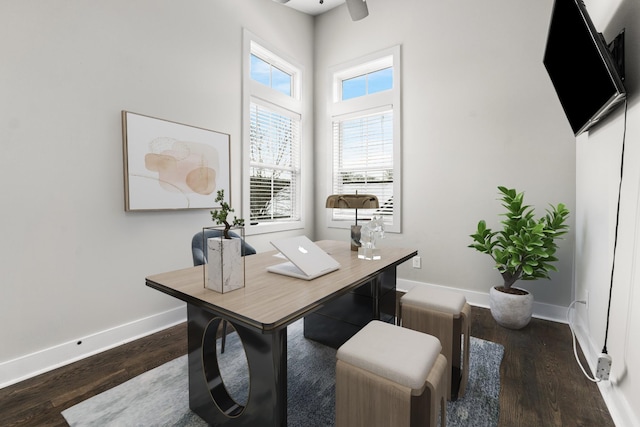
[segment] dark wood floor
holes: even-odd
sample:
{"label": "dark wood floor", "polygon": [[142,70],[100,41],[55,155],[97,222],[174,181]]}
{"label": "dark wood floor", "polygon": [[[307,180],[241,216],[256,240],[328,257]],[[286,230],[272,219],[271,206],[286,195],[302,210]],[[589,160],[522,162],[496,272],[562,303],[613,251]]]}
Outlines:
{"label": "dark wood floor", "polygon": [[[596,384],[585,378],[574,357],[571,332],[568,325],[533,318],[531,323],[523,329],[515,331],[500,327],[496,324],[488,310],[472,307],[472,331],[471,335],[501,344],[506,348],[500,371],[501,382],[499,427],[530,426],[556,426],[571,427],[575,426],[602,427],[615,426]],[[582,359],[583,366],[588,370],[586,362]]]}
{"label": "dark wood floor", "polygon": [[[586,379],[574,359],[570,331],[567,325],[535,319],[525,329],[513,331],[496,326],[488,310],[474,307],[472,311],[472,335],[505,345],[505,353],[501,368],[500,427],[539,426],[596,426],[601,427],[614,426],[597,386]],[[0,390],[0,426],[67,426],[61,411],[146,371],[186,353],[186,323],[169,329],[5,388]]]}

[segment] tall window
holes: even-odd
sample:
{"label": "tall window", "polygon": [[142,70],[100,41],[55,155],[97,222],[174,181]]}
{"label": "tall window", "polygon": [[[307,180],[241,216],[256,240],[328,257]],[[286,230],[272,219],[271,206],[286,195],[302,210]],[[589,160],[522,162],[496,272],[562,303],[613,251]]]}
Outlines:
{"label": "tall window", "polygon": [[301,220],[300,171],[300,129],[302,118],[299,86],[300,88],[301,69],[264,47],[251,33],[245,32],[245,56],[249,67],[245,67],[244,88],[245,120],[245,174],[249,180],[245,182],[244,193],[248,195],[249,214],[244,213],[249,219],[249,224],[253,226],[279,225],[279,229],[296,228]]}
{"label": "tall window", "polygon": [[299,134],[299,116],[291,115],[286,112],[278,111],[273,105],[263,104],[256,100],[250,104],[250,212],[251,222],[259,222],[285,220],[300,220],[298,197],[298,184],[300,157],[298,146]]}
{"label": "tall window", "polygon": [[[333,155],[332,192],[337,193],[349,193],[374,194],[379,198],[380,208],[375,211],[368,211],[363,215],[380,214],[384,216],[386,230],[400,232],[400,103],[399,59],[400,51],[399,46],[341,66],[332,68],[331,72],[333,83],[332,124]],[[355,212],[351,210],[332,209],[330,213],[332,226],[346,226],[353,223]]]}

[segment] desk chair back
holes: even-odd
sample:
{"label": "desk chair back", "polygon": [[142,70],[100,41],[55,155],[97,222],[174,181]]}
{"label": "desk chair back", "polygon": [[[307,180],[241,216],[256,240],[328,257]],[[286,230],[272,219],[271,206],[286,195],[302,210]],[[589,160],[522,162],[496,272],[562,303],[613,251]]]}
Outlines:
{"label": "desk chair back", "polygon": [[[201,231],[195,234],[192,239],[192,244],[191,246],[194,266],[202,265],[207,263],[207,251],[202,250],[206,248],[206,239],[216,237],[220,237],[222,234],[222,230],[216,229],[206,229],[208,230]],[[243,240],[241,250],[243,256],[255,254],[257,253],[254,248]],[[237,233],[230,231],[229,233],[232,238],[242,238]]]}

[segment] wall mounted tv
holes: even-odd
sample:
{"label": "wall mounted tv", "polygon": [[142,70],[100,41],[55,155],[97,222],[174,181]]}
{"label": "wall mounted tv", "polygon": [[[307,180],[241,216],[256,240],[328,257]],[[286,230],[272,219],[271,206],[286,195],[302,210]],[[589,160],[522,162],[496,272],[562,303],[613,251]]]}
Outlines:
{"label": "wall mounted tv", "polygon": [[627,97],[623,83],[624,75],[624,30],[608,45],[601,34],[597,32],[588,14],[585,6],[581,0],[555,0],[548,32],[547,41],[543,62],[547,70],[568,120],[576,136],[588,130],[610,113]]}

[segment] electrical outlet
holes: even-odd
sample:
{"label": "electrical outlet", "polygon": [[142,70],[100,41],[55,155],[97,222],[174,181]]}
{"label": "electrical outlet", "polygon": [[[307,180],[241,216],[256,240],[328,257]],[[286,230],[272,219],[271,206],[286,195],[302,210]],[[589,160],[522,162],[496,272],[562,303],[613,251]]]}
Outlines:
{"label": "electrical outlet", "polygon": [[421,257],[419,256],[414,256],[413,259],[413,268],[421,269]]}
{"label": "electrical outlet", "polygon": [[601,380],[609,380],[610,373],[612,362],[612,358],[607,354],[601,353],[598,358],[596,370],[596,377]]}
{"label": "electrical outlet", "polygon": [[589,309],[589,292],[587,289],[585,297],[585,306],[587,312]]}

